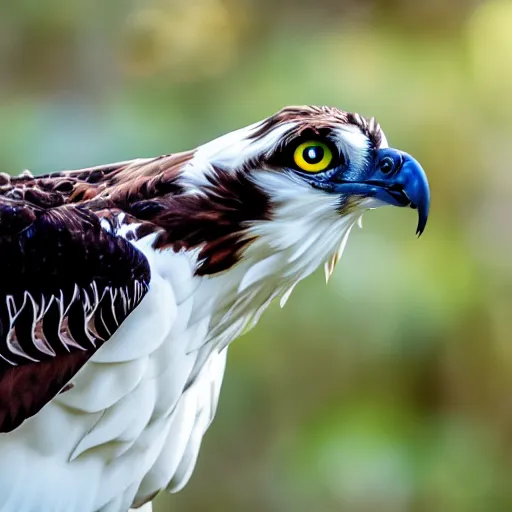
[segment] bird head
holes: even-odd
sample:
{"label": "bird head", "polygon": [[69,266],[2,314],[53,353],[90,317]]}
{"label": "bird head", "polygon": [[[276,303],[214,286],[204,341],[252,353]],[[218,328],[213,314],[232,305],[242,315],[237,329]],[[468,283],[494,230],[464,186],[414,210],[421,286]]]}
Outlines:
{"label": "bird head", "polygon": [[[237,256],[229,262],[250,256],[259,261],[272,255],[277,268],[299,280],[325,261],[327,276],[331,273],[343,249],[350,229],[366,210],[386,205],[414,208],[418,214],[417,234],[421,235],[427,222],[430,198],[427,178],[420,164],[410,155],[400,150],[389,148],[382,130],[375,120],[329,107],[287,107],[263,121],[225,135],[198,148],[184,168],[183,178],[189,188],[206,201],[200,207],[202,211],[211,210],[212,229],[222,231],[210,246],[224,254],[226,245],[218,240],[226,240],[237,249]],[[203,255],[208,261],[220,259],[203,248]]]}
{"label": "bird head", "polygon": [[[417,235],[424,231],[428,216],[430,196],[427,178],[419,163],[405,152],[390,147],[377,121],[330,107],[287,107],[262,121],[219,137],[190,151],[70,172],[41,178],[40,188],[57,187],[60,196],[73,203],[78,202],[101,215],[106,226],[138,244],[151,259],[162,275],[190,268],[197,284],[195,304],[199,311],[211,310],[215,331],[209,334],[222,346],[253,325],[270,302],[279,295],[283,306],[295,284],[324,264],[327,278],[331,275],[342,252],[352,227],[368,209],[389,205],[416,209],[418,214]],[[177,264],[178,258],[166,258],[169,251],[179,254],[185,267]],[[182,293],[190,288],[184,285]]]}

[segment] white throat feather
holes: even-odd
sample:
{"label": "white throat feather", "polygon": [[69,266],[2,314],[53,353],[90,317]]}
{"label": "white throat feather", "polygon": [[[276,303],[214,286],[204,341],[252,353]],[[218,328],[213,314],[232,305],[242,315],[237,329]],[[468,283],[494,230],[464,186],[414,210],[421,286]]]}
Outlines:
{"label": "white throat feather", "polygon": [[273,207],[271,220],[255,221],[248,226],[246,236],[251,242],[247,244],[239,262],[227,272],[205,278],[203,292],[215,295],[213,330],[210,334],[212,345],[222,348],[243,332],[253,327],[273,299],[281,296],[280,305],[284,305],[295,285],[324,263],[328,266],[330,274],[342,253],[352,227],[367,208],[362,203],[347,213],[341,215],[336,207],[337,198],[314,189],[298,180],[290,183],[290,178],[271,172],[260,172],[255,180],[272,198]]}

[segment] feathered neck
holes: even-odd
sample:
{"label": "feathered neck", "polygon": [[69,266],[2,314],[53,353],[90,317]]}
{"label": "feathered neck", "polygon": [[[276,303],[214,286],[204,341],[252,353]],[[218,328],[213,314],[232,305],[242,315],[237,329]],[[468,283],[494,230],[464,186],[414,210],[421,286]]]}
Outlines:
{"label": "feathered neck", "polygon": [[[254,326],[272,300],[280,297],[281,307],[285,304],[296,284],[327,262],[331,271],[342,252],[351,229],[365,210],[362,206],[340,216],[335,206],[336,198],[328,199],[324,193],[304,188],[290,187],[293,189],[274,188],[273,179],[280,179],[270,174],[257,182],[263,190],[273,187],[272,220],[258,220],[250,223],[244,237],[251,241],[244,248],[239,262],[227,272],[206,277],[202,285],[202,293],[212,296],[213,312],[212,325],[216,326],[211,335],[211,343],[221,348],[225,346],[234,338]],[[276,197],[275,190],[281,190]]]}

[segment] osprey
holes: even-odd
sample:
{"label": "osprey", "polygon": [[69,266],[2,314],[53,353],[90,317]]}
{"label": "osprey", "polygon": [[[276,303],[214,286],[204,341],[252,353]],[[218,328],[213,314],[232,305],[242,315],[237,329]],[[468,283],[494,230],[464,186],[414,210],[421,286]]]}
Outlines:
{"label": "osprey", "polygon": [[0,174],[0,388],[0,510],[4,512],[125,512],[131,507],[147,506],[160,490],[178,491],[186,484],[194,468],[203,435],[215,415],[229,343],[254,325],[272,300],[280,297],[282,305],[296,284],[324,263],[329,277],[345,245],[350,229],[365,211],[382,205],[409,206],[418,210],[418,235],[424,230],[429,210],[429,188],[424,171],[409,154],[388,147],[384,134],[375,120],[327,107],[287,107],[263,121],[218,138],[192,151],[34,177],[28,171],[17,177]]}

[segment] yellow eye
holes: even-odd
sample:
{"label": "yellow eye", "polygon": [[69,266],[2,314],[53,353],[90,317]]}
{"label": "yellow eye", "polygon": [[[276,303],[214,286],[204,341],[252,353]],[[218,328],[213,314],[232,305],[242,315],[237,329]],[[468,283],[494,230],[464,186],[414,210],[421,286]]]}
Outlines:
{"label": "yellow eye", "polygon": [[308,141],[299,145],[294,152],[294,163],[303,171],[314,173],[320,172],[326,170],[331,163],[333,158],[332,153],[328,146],[320,142],[314,141]]}

